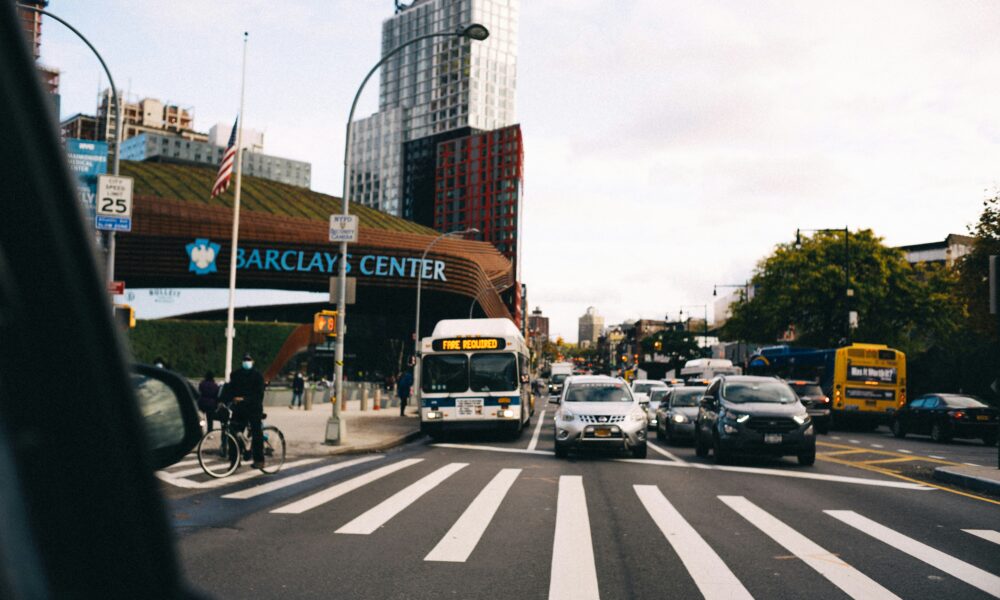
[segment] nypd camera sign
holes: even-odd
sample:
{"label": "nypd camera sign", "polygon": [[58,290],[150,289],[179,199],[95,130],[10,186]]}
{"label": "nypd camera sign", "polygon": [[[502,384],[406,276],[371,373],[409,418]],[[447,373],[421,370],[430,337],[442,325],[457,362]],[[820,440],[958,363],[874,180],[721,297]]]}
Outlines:
{"label": "nypd camera sign", "polygon": [[338,242],[357,243],[358,239],[358,217],[355,215],[331,215],[329,226],[329,242]]}
{"label": "nypd camera sign", "polygon": [[104,175],[99,175],[97,185],[97,192],[95,208],[95,227],[100,230],[130,232],[132,228],[132,206],[133,178],[127,177]]}

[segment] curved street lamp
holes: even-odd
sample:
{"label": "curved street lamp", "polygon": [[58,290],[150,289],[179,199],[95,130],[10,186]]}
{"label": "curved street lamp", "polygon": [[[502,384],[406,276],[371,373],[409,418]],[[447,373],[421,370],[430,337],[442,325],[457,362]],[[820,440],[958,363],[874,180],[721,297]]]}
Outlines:
{"label": "curved street lamp", "polygon": [[[342,215],[349,216],[350,164],[352,137],[352,124],[355,111],[361,94],[366,84],[379,67],[406,48],[421,41],[438,37],[461,38],[482,41],[489,37],[489,30],[481,24],[473,23],[452,32],[431,33],[414,38],[387,52],[369,71],[363,79],[356,93],[351,106],[346,127],[342,197]],[[337,408],[343,397],[343,371],[345,336],[346,306],[346,278],[347,242],[341,242],[339,252],[340,256],[339,260],[338,281],[339,287],[337,307],[337,343],[335,353],[335,401],[332,415],[329,424],[339,423],[337,416]]]}
{"label": "curved street lamp", "polygon": [[[110,71],[102,56],[88,39],[78,30],[65,20],[50,12],[36,6],[18,3],[17,7],[35,12],[52,18],[65,26],[84,42],[97,58],[109,80],[109,84],[113,93],[115,116],[116,123],[114,149],[112,164],[112,175],[119,176],[120,151],[122,132],[122,115],[119,95]],[[106,276],[109,283],[114,280],[115,252],[115,231],[109,231],[107,238]]]}

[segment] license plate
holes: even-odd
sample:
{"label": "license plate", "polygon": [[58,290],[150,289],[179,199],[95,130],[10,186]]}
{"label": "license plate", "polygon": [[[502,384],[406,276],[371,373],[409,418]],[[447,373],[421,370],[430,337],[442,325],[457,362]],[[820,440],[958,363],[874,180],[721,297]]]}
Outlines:
{"label": "license plate", "polygon": [[780,444],[782,441],[782,434],[764,434],[764,442],[768,444]]}
{"label": "license plate", "polygon": [[460,398],[456,400],[456,411],[458,416],[466,416],[481,415],[483,407],[483,399],[479,398],[469,399],[471,398]]}
{"label": "license plate", "polygon": [[611,437],[611,429],[607,428],[598,428],[594,430],[594,437],[600,437],[604,438]]}
{"label": "license plate", "polygon": [[978,415],[977,418],[977,420],[982,421],[986,421],[990,419],[991,418],[987,415]]}

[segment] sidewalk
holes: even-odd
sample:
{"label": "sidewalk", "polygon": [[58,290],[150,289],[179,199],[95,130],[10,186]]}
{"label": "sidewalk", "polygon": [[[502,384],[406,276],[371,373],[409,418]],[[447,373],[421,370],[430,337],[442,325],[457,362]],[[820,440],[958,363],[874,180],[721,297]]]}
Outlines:
{"label": "sidewalk", "polygon": [[964,487],[969,489],[992,494],[1000,495],[1000,469],[990,466],[948,466],[935,468],[933,476],[936,480]]}
{"label": "sidewalk", "polygon": [[324,444],[327,422],[333,412],[330,404],[314,404],[311,410],[291,409],[286,406],[265,406],[266,423],[277,426],[284,434],[287,454],[291,457],[321,456],[382,451],[420,437],[419,422],[414,407],[409,407],[406,417],[400,417],[398,407],[392,407],[376,411],[372,410],[360,411],[360,401],[348,401],[346,410],[341,412],[342,442],[338,445]]}

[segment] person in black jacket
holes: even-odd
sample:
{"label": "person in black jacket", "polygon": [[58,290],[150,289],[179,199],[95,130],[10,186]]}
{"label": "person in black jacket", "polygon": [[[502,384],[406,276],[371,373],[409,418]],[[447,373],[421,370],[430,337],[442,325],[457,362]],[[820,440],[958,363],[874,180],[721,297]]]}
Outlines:
{"label": "person in black jacket", "polygon": [[292,398],[288,408],[302,407],[302,399],[305,387],[305,381],[301,371],[297,371],[292,382]]}
{"label": "person in black jacket", "polygon": [[230,381],[223,389],[223,402],[232,402],[233,410],[233,416],[235,420],[248,423],[251,433],[251,451],[253,459],[252,467],[259,469],[264,467],[263,435],[262,431],[263,403],[265,383],[262,374],[254,368],[254,362],[252,356],[248,353],[243,356],[242,368],[233,371],[230,375]]}

